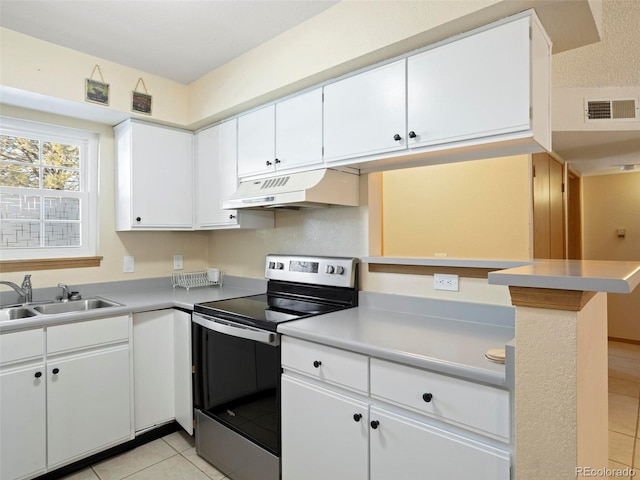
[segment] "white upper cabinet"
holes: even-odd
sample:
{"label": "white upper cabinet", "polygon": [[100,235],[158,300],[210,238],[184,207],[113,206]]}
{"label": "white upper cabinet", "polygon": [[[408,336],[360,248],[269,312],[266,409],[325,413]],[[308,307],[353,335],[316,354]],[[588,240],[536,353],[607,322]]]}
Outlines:
{"label": "white upper cabinet", "polygon": [[529,129],[531,98],[529,18],[527,17],[445,44],[408,58],[408,142],[409,148],[497,135]]}
{"label": "white upper cabinet", "polygon": [[241,116],[238,119],[238,177],[268,173],[275,170],[275,105],[268,106]]}
{"label": "white upper cabinet", "polygon": [[197,133],[195,140],[195,182],[196,206],[195,227],[200,229],[236,223],[236,211],[221,210],[221,201],[233,194],[237,185],[236,130],[238,121],[234,119]]}
{"label": "white upper cabinet", "polygon": [[193,180],[193,136],[191,132],[129,120],[115,126],[117,187],[116,192],[116,231],[135,230],[172,230],[191,229],[193,222],[192,192]]}
{"label": "white upper cabinet", "polygon": [[319,88],[287,99],[241,116],[238,119],[238,177],[266,174],[314,164],[322,164],[322,89]]}
{"label": "white upper cabinet", "polygon": [[237,187],[237,119],[233,119],[199,132],[195,136],[195,225],[195,229],[246,228],[273,228],[274,218],[273,212],[261,211],[247,211],[225,210],[221,209],[221,202],[232,195]]}
{"label": "white upper cabinet", "polygon": [[405,108],[406,98],[405,59],[400,60],[324,86],[324,161],[332,161],[406,149],[406,121]]}
{"label": "white upper cabinet", "polygon": [[322,89],[318,88],[283,101],[276,104],[275,120],[276,132],[276,152],[275,165],[277,170],[287,169],[314,164],[321,164],[323,160],[322,155]]}

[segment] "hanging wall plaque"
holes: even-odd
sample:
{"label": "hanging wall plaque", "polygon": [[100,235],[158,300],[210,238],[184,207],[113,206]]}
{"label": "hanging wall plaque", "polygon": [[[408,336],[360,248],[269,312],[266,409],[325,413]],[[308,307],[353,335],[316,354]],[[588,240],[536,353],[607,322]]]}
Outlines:
{"label": "hanging wall plaque", "polygon": [[[148,94],[148,92],[144,80],[140,76],[132,93],[132,105],[131,109],[132,111],[148,115],[151,115],[152,101],[152,96]],[[141,83],[144,89],[144,93],[137,91]]]}
{"label": "hanging wall plaque", "polygon": [[[100,67],[96,64],[94,67],[90,77],[86,79],[85,90],[85,101],[104,105],[109,105],[109,84],[105,83]],[[101,81],[94,80],[93,77],[96,71],[96,69],[100,77]]]}

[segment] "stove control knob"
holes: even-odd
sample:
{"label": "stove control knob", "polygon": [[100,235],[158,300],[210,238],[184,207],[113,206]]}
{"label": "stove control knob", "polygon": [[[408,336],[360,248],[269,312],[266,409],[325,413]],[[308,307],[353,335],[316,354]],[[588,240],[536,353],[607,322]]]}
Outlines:
{"label": "stove control knob", "polygon": [[283,270],[284,268],[284,264],[281,262],[276,262],[275,267],[278,270]]}
{"label": "stove control knob", "polygon": [[274,269],[275,267],[275,262],[270,261],[268,265],[269,270],[270,269]]}
{"label": "stove control knob", "polygon": [[335,270],[334,266],[330,265],[327,265],[325,268],[325,273],[332,274],[333,274]]}
{"label": "stove control knob", "polygon": [[344,267],[342,266],[336,266],[335,269],[335,273],[339,275],[345,274],[344,273]]}

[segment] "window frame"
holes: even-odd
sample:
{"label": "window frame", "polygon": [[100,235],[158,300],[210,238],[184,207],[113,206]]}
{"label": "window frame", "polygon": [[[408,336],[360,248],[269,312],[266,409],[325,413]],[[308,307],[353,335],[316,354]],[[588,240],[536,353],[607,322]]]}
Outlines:
{"label": "window frame", "polygon": [[[99,186],[98,182],[99,162],[99,134],[79,129],[20,119],[0,115],[0,134],[4,135],[34,139],[40,141],[40,149],[43,142],[47,142],[80,145],[80,191],[67,191],[68,195],[62,194],[59,190],[35,189],[24,187],[1,187],[3,193],[17,193],[23,195],[28,195],[30,191],[39,196],[81,198],[80,216],[81,234],[81,246],[41,247],[25,247],[10,249],[0,249],[3,260],[28,260],[94,257],[97,253],[99,220],[98,203]],[[42,217],[38,222],[43,222]]]}

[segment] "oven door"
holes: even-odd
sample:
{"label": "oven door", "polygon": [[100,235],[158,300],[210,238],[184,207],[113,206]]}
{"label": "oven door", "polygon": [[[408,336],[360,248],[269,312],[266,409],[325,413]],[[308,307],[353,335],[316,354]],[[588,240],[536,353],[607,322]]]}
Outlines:
{"label": "oven door", "polygon": [[247,465],[247,455],[256,457],[261,455],[275,458],[279,470],[280,442],[280,341],[279,334],[232,323],[227,320],[193,313],[194,394],[194,405],[198,422],[196,436],[198,453],[230,476],[237,467],[223,464],[231,460],[222,450],[238,443],[233,449],[243,465]]}

